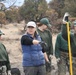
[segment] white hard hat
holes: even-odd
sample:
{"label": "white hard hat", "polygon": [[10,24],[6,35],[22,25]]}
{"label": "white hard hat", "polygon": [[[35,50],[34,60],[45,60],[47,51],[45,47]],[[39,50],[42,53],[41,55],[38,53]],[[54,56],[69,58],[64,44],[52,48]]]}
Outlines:
{"label": "white hard hat", "polygon": [[36,23],[33,21],[31,21],[27,23],[27,27],[30,26],[34,27],[35,29],[36,27]]}
{"label": "white hard hat", "polygon": [[67,11],[64,15],[63,19],[63,23],[66,23],[65,18],[65,17],[69,16],[69,13]]}
{"label": "white hard hat", "polygon": [[67,11],[64,15],[64,17],[69,16],[69,13]]}

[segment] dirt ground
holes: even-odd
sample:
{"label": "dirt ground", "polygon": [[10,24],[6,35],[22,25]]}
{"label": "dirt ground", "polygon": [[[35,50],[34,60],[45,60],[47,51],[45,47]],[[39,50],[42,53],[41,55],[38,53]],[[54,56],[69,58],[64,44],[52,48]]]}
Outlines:
{"label": "dirt ground", "polygon": [[[7,25],[5,25],[1,28],[0,29],[1,30],[6,34],[2,36],[2,41],[3,43],[6,47],[8,52],[11,65],[12,68],[16,67],[20,69],[22,74],[23,75],[22,62],[22,52],[20,43],[20,39],[23,33],[22,32],[24,28],[25,23],[23,22],[19,23],[21,24],[14,23],[13,25],[12,23]],[[57,35],[53,34],[53,47],[55,44],[55,40]]]}

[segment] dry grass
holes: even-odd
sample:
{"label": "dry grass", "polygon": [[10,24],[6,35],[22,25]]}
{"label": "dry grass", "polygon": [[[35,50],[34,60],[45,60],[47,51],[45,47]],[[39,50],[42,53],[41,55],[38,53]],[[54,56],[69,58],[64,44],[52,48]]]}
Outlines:
{"label": "dry grass", "polygon": [[23,28],[25,24],[24,23],[23,21],[22,23],[18,24],[17,23],[11,24],[6,25],[1,28],[0,29],[1,30],[6,34],[2,36],[2,42],[6,47],[9,55],[10,61],[11,63],[22,62],[22,54],[20,42],[21,35],[22,37],[21,31]]}

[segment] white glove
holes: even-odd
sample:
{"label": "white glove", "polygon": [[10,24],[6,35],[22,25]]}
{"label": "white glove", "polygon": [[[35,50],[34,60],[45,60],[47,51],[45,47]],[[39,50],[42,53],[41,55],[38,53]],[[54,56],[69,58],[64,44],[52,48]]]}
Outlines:
{"label": "white glove", "polygon": [[53,65],[53,66],[57,64],[57,60],[55,56],[53,55],[48,56],[51,58],[51,65]]}
{"label": "white glove", "polygon": [[8,75],[11,75],[11,70],[8,70]]}
{"label": "white glove", "polygon": [[57,62],[61,61],[60,60],[60,58],[57,58]]}
{"label": "white glove", "polygon": [[64,15],[63,19],[63,23],[66,24],[65,17],[70,15],[69,14],[67,11]]}

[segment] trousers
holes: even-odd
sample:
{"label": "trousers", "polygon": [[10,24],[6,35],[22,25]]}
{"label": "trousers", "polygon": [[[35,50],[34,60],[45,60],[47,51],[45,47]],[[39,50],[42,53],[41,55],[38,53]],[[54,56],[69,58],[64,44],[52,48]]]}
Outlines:
{"label": "trousers", "polygon": [[[67,69],[68,67],[68,71],[70,75],[70,67],[69,63],[70,65],[69,60],[69,54],[65,52],[61,52],[60,62],[59,60],[58,65],[58,75],[66,75]],[[73,75],[76,75],[76,57],[72,57],[72,65],[73,69],[72,67],[73,73]],[[67,68],[66,69],[66,67],[67,67]]]}
{"label": "trousers", "polygon": [[41,65],[39,66],[27,67],[23,67],[25,75],[46,75],[46,70],[45,65]]}
{"label": "trousers", "polygon": [[72,57],[73,63],[73,75],[76,75],[76,57]]}

